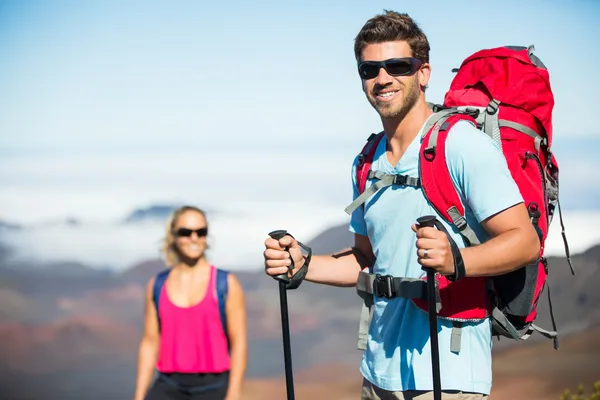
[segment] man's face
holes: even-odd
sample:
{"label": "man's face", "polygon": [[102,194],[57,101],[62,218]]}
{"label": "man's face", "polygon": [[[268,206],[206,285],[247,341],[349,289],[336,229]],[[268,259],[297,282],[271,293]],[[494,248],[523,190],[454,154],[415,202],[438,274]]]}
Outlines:
{"label": "man's face", "polygon": [[[363,82],[363,89],[369,101],[382,118],[389,118],[402,117],[408,113],[417,102],[421,93],[421,89],[422,81],[429,76],[424,77],[419,70],[406,76],[392,76],[384,68],[380,68],[376,77],[372,77],[362,78]],[[367,45],[363,50],[362,55],[362,61],[382,61],[390,59],[403,58],[408,58],[412,57],[412,52],[407,42],[403,41],[393,41]]]}

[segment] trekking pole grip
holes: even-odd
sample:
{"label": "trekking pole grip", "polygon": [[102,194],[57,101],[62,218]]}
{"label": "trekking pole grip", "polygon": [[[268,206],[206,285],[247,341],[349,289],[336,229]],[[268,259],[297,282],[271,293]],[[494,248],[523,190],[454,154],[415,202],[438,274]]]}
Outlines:
{"label": "trekking pole grip", "polygon": [[[432,215],[428,215],[417,218],[417,222],[420,226],[425,227],[430,227],[435,228],[436,226],[436,217]],[[422,267],[422,270],[429,272],[430,268]]]}
{"label": "trekking pole grip", "polygon": [[422,226],[425,227],[435,227],[435,225],[436,217],[432,215],[426,215],[428,216],[424,216],[417,218],[417,223]]}
{"label": "trekking pole grip", "polygon": [[[275,240],[279,240],[288,234],[287,230],[276,230],[269,233],[269,236]],[[290,278],[287,273],[285,273],[278,275],[273,277],[273,278],[282,282],[286,283],[286,284],[290,282]],[[288,268],[290,271],[294,269],[294,262],[290,253],[290,259],[291,263],[289,267]],[[289,249],[287,246],[285,250],[289,253]]]}

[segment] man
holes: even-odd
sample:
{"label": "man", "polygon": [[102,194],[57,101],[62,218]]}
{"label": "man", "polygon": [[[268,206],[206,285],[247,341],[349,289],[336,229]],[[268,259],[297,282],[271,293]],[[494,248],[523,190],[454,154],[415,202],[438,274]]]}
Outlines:
{"label": "man", "polygon": [[[389,174],[401,174],[418,177],[419,150],[424,126],[433,113],[426,104],[425,91],[430,77],[429,46],[426,36],[408,15],[388,11],[367,21],[355,39],[355,52],[364,93],[381,118],[385,136],[376,150],[371,169]],[[440,219],[460,249],[467,277],[499,275],[516,269],[536,259],[540,251],[539,242],[518,188],[512,178],[502,154],[489,137],[466,121],[459,121],[449,132],[445,151],[450,174],[466,208],[466,217],[482,244],[466,248],[459,234]],[[361,267],[371,262],[375,273],[397,277],[421,278],[424,274],[422,267],[431,268],[445,276],[454,274],[454,262],[446,232],[416,225],[417,217],[436,214],[420,189],[408,186],[390,186],[378,191],[352,213],[350,229],[356,235],[353,249],[338,254],[313,256],[305,279],[314,282],[338,286],[355,286]],[[400,297],[390,299],[375,297],[367,344],[360,367],[364,379],[361,399],[433,399],[428,316],[409,299]],[[462,349],[457,353],[450,350],[452,322],[438,318],[441,377],[444,399],[486,399],[491,390],[491,331],[489,319],[462,325]],[[264,252],[266,273],[271,276],[286,273],[292,257],[296,268],[288,274],[298,271],[305,261],[297,242],[290,235],[278,240],[266,239]],[[380,61],[403,58],[406,65],[363,64],[367,61]],[[352,167],[354,198],[359,196],[356,179],[357,158]]]}

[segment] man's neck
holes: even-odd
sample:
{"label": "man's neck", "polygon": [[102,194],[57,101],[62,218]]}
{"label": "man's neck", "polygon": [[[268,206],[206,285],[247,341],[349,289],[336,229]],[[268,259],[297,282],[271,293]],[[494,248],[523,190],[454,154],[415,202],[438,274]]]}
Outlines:
{"label": "man's neck", "polygon": [[400,159],[414,139],[426,121],[433,112],[430,110],[425,101],[419,101],[401,120],[387,119],[382,120],[384,130],[388,140],[389,146],[387,150],[388,158],[391,164],[395,165]]}

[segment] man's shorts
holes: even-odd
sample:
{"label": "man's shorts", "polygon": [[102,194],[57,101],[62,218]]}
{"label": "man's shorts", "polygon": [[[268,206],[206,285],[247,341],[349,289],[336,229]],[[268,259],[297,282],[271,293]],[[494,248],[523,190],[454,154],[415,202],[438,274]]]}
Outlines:
{"label": "man's shorts", "polygon": [[[393,392],[382,389],[374,385],[366,379],[363,379],[362,394],[361,400],[432,400],[434,399],[432,391],[415,391]],[[475,393],[456,391],[444,391],[442,395],[442,400],[487,400],[489,396],[479,393]]]}

